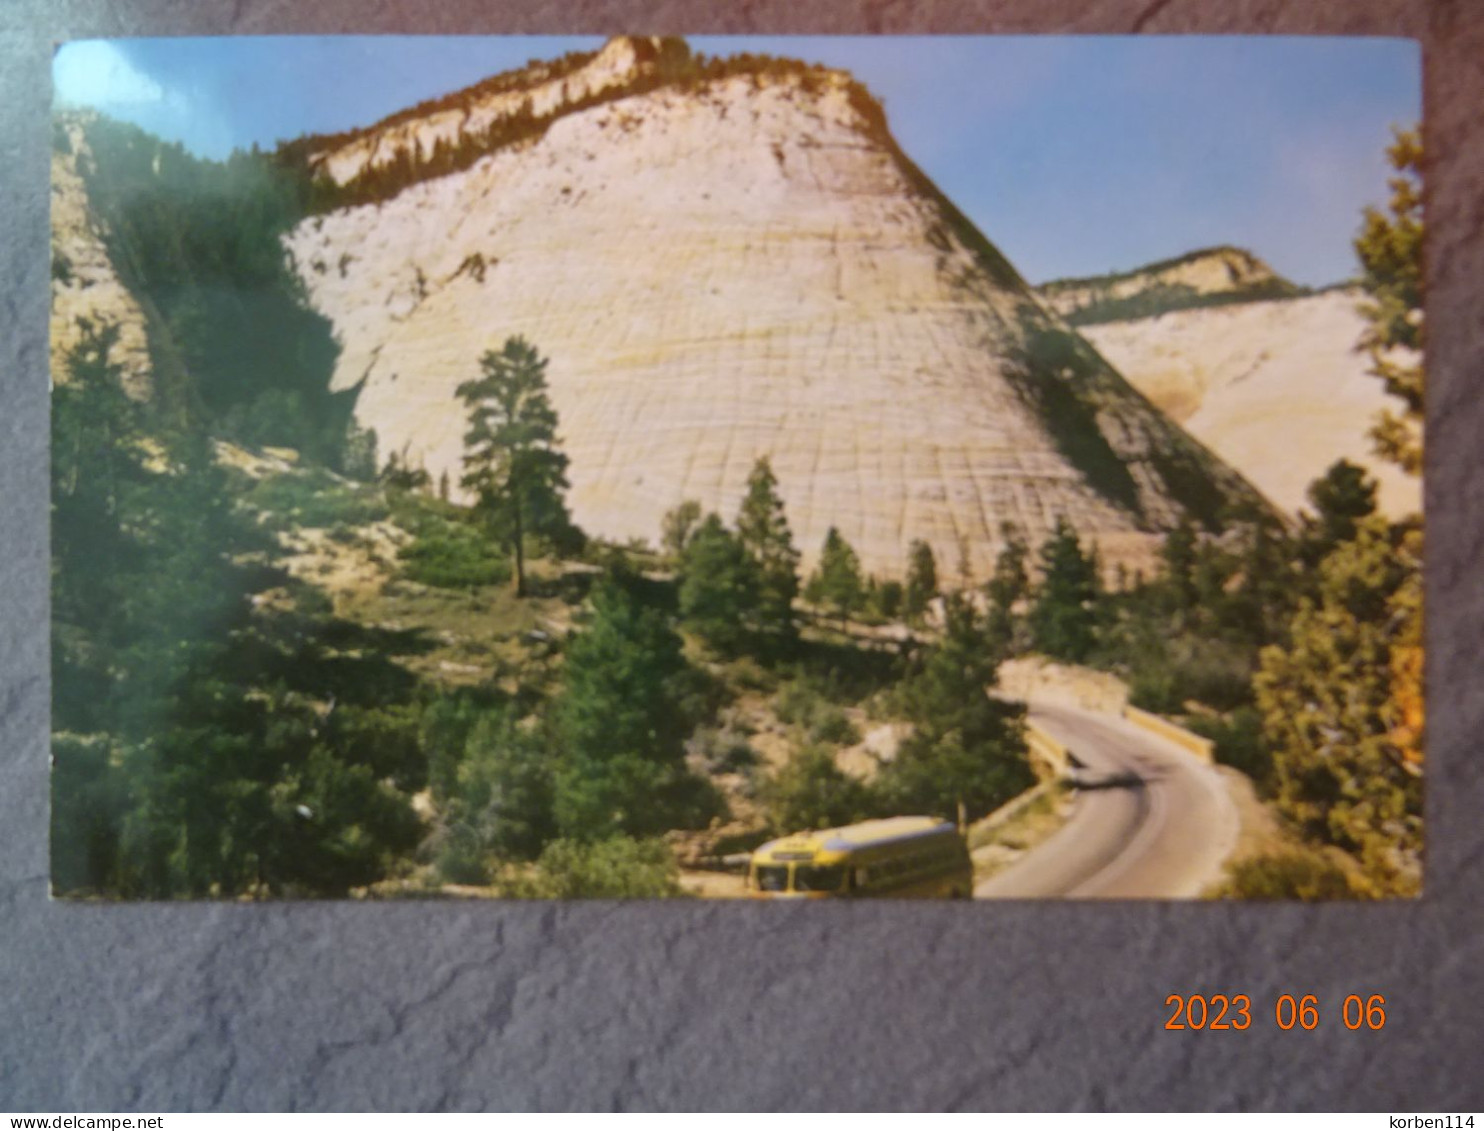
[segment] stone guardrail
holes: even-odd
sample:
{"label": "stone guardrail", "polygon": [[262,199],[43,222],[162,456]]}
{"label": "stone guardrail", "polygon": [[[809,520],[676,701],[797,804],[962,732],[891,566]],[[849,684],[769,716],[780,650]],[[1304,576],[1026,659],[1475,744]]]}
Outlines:
{"label": "stone guardrail", "polygon": [[1037,761],[1049,771],[1049,776],[1053,778],[1062,778],[1067,776],[1069,768],[1068,749],[1034,723],[1028,721],[1025,726],[1025,734],[1028,751],[1033,761]]}
{"label": "stone guardrail", "polygon": [[1208,764],[1214,764],[1214,741],[1195,734],[1159,716],[1131,706],[1124,706],[1123,717],[1140,728],[1169,740]]}

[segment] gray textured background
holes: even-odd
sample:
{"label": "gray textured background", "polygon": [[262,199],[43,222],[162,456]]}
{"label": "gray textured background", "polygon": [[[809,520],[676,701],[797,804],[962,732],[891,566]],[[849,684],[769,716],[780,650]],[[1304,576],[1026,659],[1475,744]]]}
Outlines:
{"label": "gray textured background", "polygon": [[[0,1110],[674,1108],[1268,1108],[1462,1110],[1484,1107],[1481,784],[1479,667],[1484,590],[1477,581],[1484,513],[1480,380],[1484,377],[1484,5],[1475,0],[1059,0],[842,2],[812,10],[794,1],[704,3],[331,0],[0,0],[0,821]],[[1379,906],[1104,904],[888,906],[631,905],[58,905],[47,899],[47,217],[49,62],[52,41],[91,35],[352,32],[1265,32],[1417,36],[1425,43],[1429,231],[1428,890],[1422,902]],[[1248,992],[1259,1008],[1248,1032],[1163,1032],[1170,992]],[[1317,1032],[1277,1031],[1267,1004],[1281,992],[1316,993],[1328,1009]],[[1383,1033],[1348,1032],[1338,1023],[1338,1003],[1348,992],[1385,994],[1390,1018]]]}

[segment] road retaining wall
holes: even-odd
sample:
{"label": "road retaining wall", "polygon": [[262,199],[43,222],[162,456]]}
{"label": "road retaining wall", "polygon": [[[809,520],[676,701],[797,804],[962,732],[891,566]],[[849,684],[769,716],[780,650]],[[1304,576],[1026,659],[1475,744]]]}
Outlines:
{"label": "road retaining wall", "polygon": [[1067,747],[1032,722],[1027,722],[1025,728],[1026,743],[1033,766],[1039,777],[1053,779],[1067,777],[1069,763]]}
{"label": "road retaining wall", "polygon": [[1125,706],[1122,713],[1124,718],[1140,728],[1169,740],[1208,764],[1214,764],[1214,741],[1200,736],[1159,716],[1131,706]]}

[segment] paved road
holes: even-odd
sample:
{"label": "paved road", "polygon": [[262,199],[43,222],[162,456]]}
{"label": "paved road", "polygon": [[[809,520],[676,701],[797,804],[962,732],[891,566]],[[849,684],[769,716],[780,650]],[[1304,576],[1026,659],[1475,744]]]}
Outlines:
{"label": "paved road", "polygon": [[1220,874],[1220,864],[1235,843],[1239,820],[1222,780],[1213,770],[1180,748],[1117,717],[1056,705],[1032,704],[1029,717],[1069,749],[1083,767],[1075,772],[1087,787],[1078,790],[1071,817],[1057,833],[1009,867],[975,887],[976,898],[1177,898],[1194,896]]}

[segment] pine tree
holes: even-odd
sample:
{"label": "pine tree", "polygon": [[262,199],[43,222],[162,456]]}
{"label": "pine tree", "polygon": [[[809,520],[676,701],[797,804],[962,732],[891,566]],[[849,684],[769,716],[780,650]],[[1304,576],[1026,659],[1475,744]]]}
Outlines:
{"label": "pine tree", "polygon": [[688,625],[712,646],[725,653],[735,653],[747,638],[749,620],[758,608],[762,586],[759,568],[743,547],[739,539],[728,531],[713,513],[703,521],[686,543],[681,561],[680,610]]}
{"label": "pine tree", "polygon": [[1029,576],[1027,568],[1029,548],[1013,524],[1006,521],[1000,528],[1004,544],[997,557],[994,571],[985,588],[990,603],[986,633],[989,639],[1006,649],[1011,649],[1015,646],[1016,626],[1015,608],[1029,592]]}
{"label": "pine tree", "polygon": [[702,517],[702,508],[697,500],[685,500],[667,512],[662,520],[661,545],[674,560],[680,558]]}
{"label": "pine tree", "polygon": [[798,564],[800,556],[794,546],[777,480],[766,457],[759,457],[749,475],[747,492],[737,517],[736,528],[741,545],[757,566],[759,582],[757,604],[758,619],[762,626],[787,638],[794,635],[793,603],[799,592]]}
{"label": "pine tree", "polygon": [[826,535],[819,564],[807,587],[806,596],[811,603],[832,608],[840,618],[842,630],[851,613],[859,609],[864,596],[864,584],[856,552],[832,525]]}
{"label": "pine tree", "polygon": [[1415,475],[1422,468],[1422,419],[1424,403],[1424,374],[1422,362],[1414,359],[1425,343],[1422,315],[1423,262],[1423,230],[1421,176],[1423,153],[1419,129],[1397,132],[1387,155],[1396,175],[1389,182],[1391,196],[1387,213],[1371,207],[1365,210],[1363,230],[1354,245],[1363,270],[1361,281],[1371,300],[1362,308],[1369,326],[1361,341],[1371,356],[1372,373],[1383,381],[1387,392],[1403,402],[1400,414],[1390,410],[1383,412],[1371,434],[1379,454]]}
{"label": "pine tree", "polygon": [[1305,565],[1313,568],[1340,544],[1354,538],[1358,522],[1376,512],[1377,481],[1358,466],[1342,458],[1330,466],[1324,475],[1310,484],[1306,493],[1314,513],[1301,515],[1303,528],[1300,538],[1299,554]]}
{"label": "pine tree", "polygon": [[[1423,748],[1421,527],[1415,516],[1392,525],[1367,511],[1374,494],[1365,477],[1333,468],[1310,496],[1322,515],[1310,525],[1331,536],[1344,535],[1317,565],[1315,587],[1301,599],[1289,628],[1289,646],[1264,648],[1254,685],[1279,787],[1278,806],[1313,838],[1340,847],[1359,858],[1370,895],[1416,894],[1421,883]],[[1388,154],[1395,169],[1389,215],[1369,208],[1356,247],[1372,301],[1363,309],[1370,325],[1364,341],[1372,356],[1372,371],[1404,405],[1403,414],[1385,413],[1372,433],[1379,454],[1415,475],[1421,470],[1423,373],[1420,363],[1401,360],[1394,351],[1422,348],[1422,227],[1419,185],[1421,146],[1416,130],[1399,133]]]}
{"label": "pine tree", "polygon": [[986,625],[964,593],[944,597],[944,630],[941,638],[923,653],[896,692],[898,706],[915,727],[892,761],[883,768],[876,784],[892,811],[928,813],[953,818],[961,802],[972,819],[982,816],[1031,784],[1021,725],[1022,708],[988,696],[1005,653],[986,633]]}
{"label": "pine tree", "polygon": [[1264,648],[1254,686],[1268,741],[1274,746],[1279,808],[1310,836],[1357,855],[1376,894],[1414,893],[1420,881],[1421,821],[1420,752],[1411,745],[1420,731],[1420,696],[1411,702],[1398,696],[1395,681],[1421,653],[1413,622],[1396,613],[1407,608],[1409,579],[1419,573],[1412,533],[1375,517],[1360,521],[1355,539],[1341,544],[1320,566],[1317,597],[1303,599],[1292,622],[1289,646]]}
{"label": "pine tree", "polygon": [[547,362],[524,338],[508,338],[500,352],[487,351],[481,360],[482,378],[461,384],[456,391],[469,412],[461,486],[477,494],[476,508],[510,547],[515,561],[514,580],[517,595],[526,595],[525,539],[528,534],[554,533],[570,522],[563,497],[568,459],[557,447],[558,416],[547,397],[545,375]]}
{"label": "pine tree", "polygon": [[931,602],[938,594],[938,582],[935,558],[931,546],[923,540],[914,540],[911,544],[908,555],[908,570],[904,600],[904,611],[909,620],[918,620],[924,615]]}
{"label": "pine tree", "polygon": [[797,750],[782,767],[766,778],[760,791],[774,829],[784,832],[840,826],[861,820],[871,808],[867,786],[839,769],[830,747],[812,743]]}
{"label": "pine tree", "polygon": [[1048,655],[1073,662],[1081,662],[1087,658],[1095,644],[1096,608],[1099,586],[1095,559],[1083,550],[1075,530],[1065,518],[1060,517],[1052,535],[1043,545],[1040,552],[1042,578],[1030,617],[1035,646]]}
{"label": "pine tree", "polygon": [[1197,539],[1194,527],[1188,516],[1182,515],[1180,522],[1166,534],[1161,551],[1164,568],[1164,587],[1169,596],[1169,603],[1173,611],[1182,612],[1191,608],[1197,600],[1195,576],[1197,556]]}
{"label": "pine tree", "polygon": [[605,578],[593,589],[591,623],[573,639],[566,652],[564,688],[555,706],[556,731],[562,748],[553,809],[562,837],[591,841],[617,834],[645,836],[705,820],[715,811],[706,807],[705,786],[685,769],[684,742],[693,724],[684,705],[683,687],[688,671],[680,637],[671,629],[663,613],[638,601],[623,578]]}

